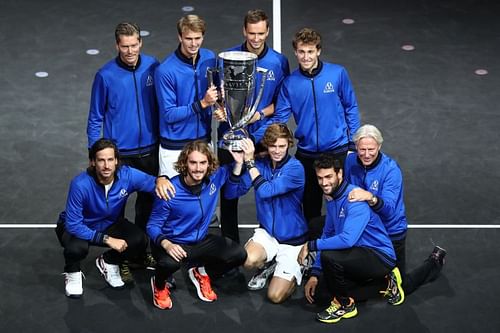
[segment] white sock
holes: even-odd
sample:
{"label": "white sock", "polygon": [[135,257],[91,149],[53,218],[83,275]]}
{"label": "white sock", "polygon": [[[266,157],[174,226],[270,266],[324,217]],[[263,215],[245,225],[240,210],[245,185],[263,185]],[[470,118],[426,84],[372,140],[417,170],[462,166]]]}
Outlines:
{"label": "white sock", "polygon": [[205,267],[203,266],[199,267],[197,267],[198,271],[200,274],[201,275],[202,275],[206,276],[207,274],[205,270]]}

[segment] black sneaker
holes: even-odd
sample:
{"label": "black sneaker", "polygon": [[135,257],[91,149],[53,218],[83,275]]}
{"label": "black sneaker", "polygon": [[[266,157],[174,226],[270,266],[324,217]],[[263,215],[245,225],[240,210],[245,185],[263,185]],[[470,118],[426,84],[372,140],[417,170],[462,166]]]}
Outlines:
{"label": "black sneaker", "polygon": [[350,303],[347,305],[341,305],[335,297],[330,306],[321,312],[316,314],[316,319],[324,323],[335,323],[339,321],[343,318],[351,318],[356,316],[358,312],[354,300],[351,298],[349,298]]}
{"label": "black sneaker", "polygon": [[122,279],[123,282],[128,286],[134,285],[135,282],[132,274],[130,270],[129,263],[128,261],[124,261],[119,265],[120,271],[120,275]]}
{"label": "black sneaker", "polygon": [[399,305],[403,303],[405,298],[404,291],[402,287],[402,280],[401,275],[399,269],[395,267],[388,276],[388,287],[386,291],[384,296],[388,297],[388,303],[392,305]]}
{"label": "black sneaker", "polygon": [[444,259],[447,253],[448,252],[444,249],[438,246],[435,246],[432,252],[429,256],[429,259],[431,259],[435,261],[438,265],[442,267],[445,263],[445,259]]}

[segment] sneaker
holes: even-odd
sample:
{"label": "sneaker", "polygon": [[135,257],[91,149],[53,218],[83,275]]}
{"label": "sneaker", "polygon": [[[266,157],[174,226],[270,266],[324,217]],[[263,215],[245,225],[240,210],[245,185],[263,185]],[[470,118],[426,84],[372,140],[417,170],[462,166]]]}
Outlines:
{"label": "sneaker", "polygon": [[388,303],[392,305],[399,305],[403,303],[405,298],[404,291],[402,287],[402,280],[401,275],[399,269],[395,267],[388,276],[388,287],[386,291],[385,295],[388,299]]}
{"label": "sneaker", "polygon": [[445,249],[438,246],[435,246],[432,252],[429,256],[429,259],[431,259],[435,261],[440,267],[444,266],[445,260],[446,259],[444,259],[447,253],[447,252]]}
{"label": "sneaker", "polygon": [[120,271],[120,275],[123,282],[127,285],[133,285],[135,282],[129,266],[128,261],[125,261],[119,265]]}
{"label": "sneaker", "polygon": [[151,287],[153,296],[153,303],[157,308],[162,309],[168,309],[172,308],[172,301],[170,297],[170,292],[167,284],[164,289],[157,289],[156,285],[155,284],[155,277],[153,276],[150,280]]}
{"label": "sneaker", "polygon": [[326,323],[335,323],[339,321],[343,318],[351,318],[356,316],[358,312],[354,300],[351,298],[349,298],[350,303],[347,305],[341,305],[335,297],[330,306],[323,311],[319,313],[317,313],[316,318],[320,321]]}
{"label": "sneaker", "polygon": [[151,253],[146,253],[143,257],[136,261],[133,261],[129,262],[129,264],[130,268],[135,269],[142,269],[155,270],[156,264],[156,262],[154,258]]}
{"label": "sneaker", "polygon": [[264,288],[266,284],[268,279],[273,275],[277,264],[276,261],[273,261],[266,265],[262,268],[257,270],[257,271],[250,280],[247,285],[248,289],[253,291],[260,290]]}
{"label": "sneaker", "polygon": [[189,276],[196,288],[198,296],[201,300],[208,302],[214,302],[217,298],[217,294],[212,290],[210,279],[208,275],[202,275],[197,267],[193,267],[188,270]]}
{"label": "sneaker", "polygon": [[108,284],[113,288],[119,289],[124,287],[124,283],[120,275],[119,265],[109,264],[104,261],[103,255],[96,258],[96,265]]}
{"label": "sneaker", "polygon": [[63,273],[63,274],[65,278],[65,293],[67,297],[74,298],[79,298],[83,295],[82,277],[84,277],[83,273],[80,271],[78,272],[67,272]]}

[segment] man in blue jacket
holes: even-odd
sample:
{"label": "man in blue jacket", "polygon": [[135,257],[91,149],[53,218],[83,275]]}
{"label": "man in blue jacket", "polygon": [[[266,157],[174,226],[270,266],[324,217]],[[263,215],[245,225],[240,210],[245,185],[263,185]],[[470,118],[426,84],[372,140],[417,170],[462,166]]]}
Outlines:
{"label": "man in blue jacket", "polygon": [[304,214],[308,222],[313,218],[321,215],[322,201],[322,192],[317,182],[313,162],[320,154],[327,153],[332,155],[343,163],[348,150],[355,150],[352,136],[360,125],[357,101],[349,77],[345,68],[339,65],[321,61],[319,57],[321,53],[321,35],[316,31],[309,28],[304,28],[295,34],[293,45],[299,68],[284,80],[276,105],[275,116],[281,123],[286,123],[292,114],[296,124],[295,136],[298,141],[296,157],[304,166],[306,178],[304,205]]}
{"label": "man in blue jacket", "polygon": [[205,21],[196,15],[186,15],[177,22],[177,28],[179,43],[178,48],[164,60],[157,68],[155,74],[155,85],[159,107],[160,151],[159,155],[160,161],[160,174],[172,177],[178,173],[173,166],[185,144],[195,140],[211,141],[211,127],[212,107],[217,100],[217,91],[214,86],[208,87],[207,74],[207,68],[215,67],[216,59],[213,52],[205,48],[201,48],[206,30]]}
{"label": "man in blue jacket", "polygon": [[[136,23],[124,22],[117,25],[115,30],[116,48],[118,56],[107,63],[96,73],[92,88],[87,130],[89,148],[101,137],[109,138],[117,144],[120,152],[122,164],[131,166],[153,176],[158,176],[158,111],[155,92],[153,74],[159,62],[153,57],[141,53],[142,41],[139,28]],[[148,193],[138,192],[135,207],[135,223],[144,230],[152,208],[152,196]],[[124,278],[127,282],[133,282],[129,273],[128,268],[124,268]],[[152,265],[147,255],[142,260],[147,265]]]}
{"label": "man in blue jacket", "polygon": [[394,247],[397,259],[397,265],[403,277],[403,287],[406,294],[410,294],[421,285],[437,278],[444,264],[445,250],[437,245],[421,266],[406,274],[406,247],[407,221],[404,202],[404,190],[402,172],[397,162],[381,151],[383,140],[382,134],[375,126],[367,124],[360,127],[353,137],[356,146],[357,154],[351,154],[346,158],[345,168],[346,172],[345,177],[348,182],[359,187],[351,191],[349,198],[350,202],[366,201],[373,211],[379,215],[385,226]]}
{"label": "man in blue jacket", "polygon": [[[208,233],[208,228],[213,214],[216,208],[220,188],[232,177],[232,166],[228,165],[219,168],[217,159],[208,144],[200,139],[187,144],[181,152],[175,167],[179,174],[171,179],[176,190],[175,197],[169,201],[161,200],[155,201],[150,219],[147,226],[147,232],[152,241],[152,252],[157,262],[155,274],[151,279],[151,285],[153,296],[153,304],[160,309],[169,309],[173,306],[169,288],[166,282],[168,278],[184,264],[190,265],[188,272],[190,278],[196,288],[198,296],[203,301],[212,302],[218,298],[211,286],[211,278],[217,277],[230,270],[244,263],[246,258],[246,252],[239,244],[228,238]],[[237,161],[241,169],[242,156],[238,156]]]}
{"label": "man in blue jacket", "polygon": [[312,304],[315,300],[315,294],[320,272],[330,294],[333,299],[330,306],[316,316],[317,320],[326,323],[334,323],[344,318],[351,318],[357,315],[357,310],[352,290],[357,286],[373,279],[380,279],[389,274],[391,285],[391,297],[398,300],[397,304],[401,304],[404,300],[404,293],[401,285],[402,281],[396,263],[396,258],[392,244],[381,220],[370,208],[366,202],[350,202],[347,195],[356,187],[344,181],[341,163],[330,155],[321,155],[314,163],[318,182],[322,189],[327,201],[327,212],[325,224],[321,238],[310,241],[304,245],[297,260],[302,264],[310,251],[318,251],[309,279],[304,288],[306,299]]}
{"label": "man in blue jacket", "polygon": [[[267,75],[261,100],[257,107],[257,111],[247,128],[253,141],[256,145],[258,151],[263,150],[259,144],[268,126],[275,121],[273,116],[274,112],[275,104],[279,90],[283,81],[289,74],[289,64],[286,57],[268,46],[266,42],[269,35],[269,19],[267,15],[263,10],[256,9],[254,10],[249,10],[245,16],[243,24],[243,34],[246,40],[241,44],[231,48],[227,51],[244,51],[253,53],[258,56],[257,62],[257,66],[267,69]],[[238,198],[229,200],[225,199],[223,188],[220,202],[221,224],[221,231],[223,235],[239,242],[238,219]],[[223,149],[218,149],[218,155],[219,161],[223,164],[232,163],[233,159],[229,152]],[[219,124],[218,133],[218,138],[221,139],[223,134],[229,129],[228,122],[223,122]],[[257,73],[255,83],[254,101],[257,96],[263,73]]]}
{"label": "man in blue jacket", "polygon": [[231,182],[227,185],[226,195],[230,197],[245,195],[253,185],[254,186],[256,207],[259,226],[245,246],[247,257],[244,267],[253,270],[258,269],[248,284],[249,290],[258,290],[264,288],[269,276],[273,276],[269,284],[267,296],[272,303],[280,303],[285,301],[302,281],[302,270],[297,261],[297,257],[302,245],[306,242],[308,234],[307,225],[302,210],[302,203],[304,192],[304,169],[300,162],[288,154],[288,150],[293,144],[293,136],[289,129],[283,124],[272,124],[267,129],[262,140],[263,145],[267,148],[268,156],[254,161],[255,148],[253,142],[249,139],[245,139],[242,144],[246,169],[238,184]]}
{"label": "man in blue jacket", "polygon": [[80,262],[88,255],[90,244],[111,248],[96,259],[96,265],[108,284],[113,288],[120,288],[124,286],[119,270],[119,264],[125,260],[135,259],[143,254],[147,245],[147,238],[144,232],[136,225],[131,223],[121,216],[128,197],[133,192],[142,191],[152,196],[155,191],[155,180],[157,180],[156,194],[164,199],[168,199],[174,192],[169,181],[164,178],[157,178],[128,166],[120,166],[119,152],[117,146],[109,139],[99,139],[92,146],[89,153],[90,165],[88,169],[77,176],[72,180],[69,191],[65,211],[61,213],[56,230],[59,241],[64,248],[65,267],[64,268],[66,296],[78,298],[83,294],[82,277]]}

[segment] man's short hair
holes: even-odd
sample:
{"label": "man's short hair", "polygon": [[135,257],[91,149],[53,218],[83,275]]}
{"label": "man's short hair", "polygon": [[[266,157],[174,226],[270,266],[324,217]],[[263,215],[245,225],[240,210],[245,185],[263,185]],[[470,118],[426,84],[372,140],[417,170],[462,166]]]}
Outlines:
{"label": "man's short hair", "polygon": [[116,26],[115,31],[115,37],[116,43],[120,43],[120,36],[133,36],[137,34],[139,40],[141,40],[140,30],[139,26],[135,23],[129,22],[121,22]]}
{"label": "man's short hair", "polygon": [[263,10],[259,9],[255,9],[253,10],[249,10],[245,16],[244,19],[244,27],[246,30],[247,24],[255,24],[265,20],[266,23],[266,28],[269,28],[269,19],[267,15]]}
{"label": "man's short hair", "polygon": [[174,169],[183,176],[187,176],[188,164],[188,158],[189,154],[195,151],[199,152],[207,157],[208,161],[207,176],[209,176],[218,168],[219,164],[216,156],[210,147],[205,141],[199,140],[195,140],[185,145],[179,156],[177,161],[174,165]]}
{"label": "man's short hair", "polygon": [[341,161],[335,158],[333,155],[329,154],[321,154],[313,163],[314,168],[317,169],[328,169],[333,168],[335,172],[336,173],[337,173],[344,168],[343,167]]}
{"label": "man's short hair", "polygon": [[91,147],[89,151],[89,160],[94,161],[96,160],[96,156],[98,152],[102,150],[107,148],[111,148],[114,150],[114,154],[116,159],[119,160],[119,151],[117,145],[111,140],[106,138],[102,138],[98,140],[91,146]]}
{"label": "man's short hair", "polygon": [[279,123],[274,123],[269,126],[266,130],[262,139],[262,143],[266,148],[273,144],[278,140],[276,139],[282,138],[287,139],[289,148],[294,145],[293,134],[291,130],[285,124]]}
{"label": "man's short hair", "polygon": [[177,27],[178,35],[181,36],[184,31],[189,30],[195,32],[201,32],[203,36],[204,35],[206,30],[206,24],[204,20],[197,15],[189,14],[191,15],[186,15],[181,18],[177,23]]}
{"label": "man's short hair", "polygon": [[297,50],[298,44],[301,43],[307,45],[315,45],[317,50],[321,50],[321,37],[320,33],[311,28],[303,28],[296,33],[292,41],[292,43],[294,50]]}
{"label": "man's short hair", "polygon": [[383,142],[383,138],[381,133],[379,129],[373,125],[369,124],[365,124],[358,129],[354,135],[353,138],[354,143],[357,144],[361,139],[366,138],[371,138],[373,139],[377,142],[379,146],[381,146]]}

